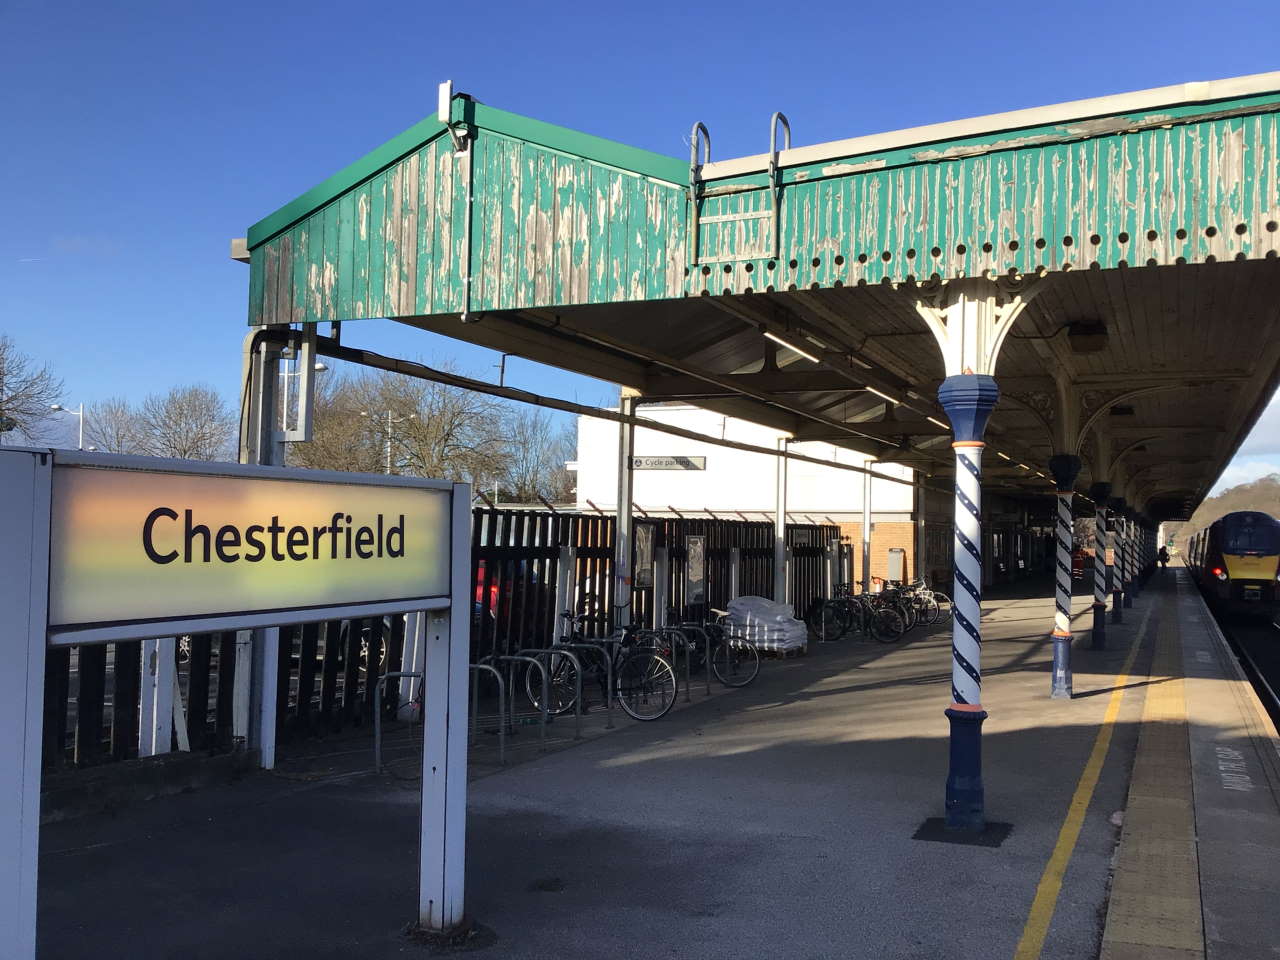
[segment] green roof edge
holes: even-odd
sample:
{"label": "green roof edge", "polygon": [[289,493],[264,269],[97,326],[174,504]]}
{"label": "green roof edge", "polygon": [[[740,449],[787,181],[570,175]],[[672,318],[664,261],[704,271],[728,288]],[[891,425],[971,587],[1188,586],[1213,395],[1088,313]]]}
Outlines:
{"label": "green roof edge", "polygon": [[[464,113],[466,120],[478,128],[524,140],[528,142],[681,186],[688,179],[688,164],[678,159],[473,102],[465,102]],[[446,126],[434,114],[399,134],[248,228],[247,243],[250,250],[261,245],[305,218],[360,183],[445,133]]]}

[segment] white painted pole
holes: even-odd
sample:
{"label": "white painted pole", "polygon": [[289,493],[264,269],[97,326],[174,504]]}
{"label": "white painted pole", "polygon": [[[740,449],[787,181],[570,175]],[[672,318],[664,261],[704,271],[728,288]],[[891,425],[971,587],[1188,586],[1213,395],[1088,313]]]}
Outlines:
{"label": "white painted pole", "polygon": [[142,673],[138,751],[140,758],[171,753],[176,672],[175,665],[175,638],[145,639],[141,645]]}
{"label": "white painted pole", "polygon": [[653,627],[660,627],[666,625],[670,606],[669,587],[669,562],[668,551],[666,547],[655,547],[653,560],[654,606]]}
{"label": "white painted pole", "polygon": [[776,602],[784,602],[786,598],[788,575],[786,541],[787,467],[787,458],[783,455],[786,451],[787,438],[778,438],[777,445],[779,454],[776,459],[775,505],[774,532],[775,536],[772,599]]}
{"label": "white painted pole", "polygon": [[[614,628],[631,624],[632,577],[631,573],[632,545],[631,536],[633,501],[633,479],[634,425],[629,422],[619,423],[618,470],[613,588]],[[620,413],[628,417],[635,414],[637,396],[624,388],[620,401]]]}
{"label": "white painted pole", "polygon": [[0,742],[0,951],[16,960],[32,960],[36,954],[37,890],[44,680],[47,619],[51,458],[46,454],[0,451],[0,530],[4,530],[4,549],[0,551],[0,632],[0,730],[6,731]]}
{"label": "white painted pole", "polygon": [[240,630],[236,632],[232,708],[232,729],[233,741],[241,750],[249,741],[250,695],[250,682],[252,674],[253,630]]}
{"label": "white painted pole", "polygon": [[573,591],[574,570],[576,566],[576,548],[562,545],[559,549],[557,569],[555,605],[556,630],[567,629],[560,617],[565,612],[576,612],[576,598]]}
{"label": "white painted pole", "polygon": [[178,674],[176,669],[172,675],[172,710],[171,714],[177,748],[181,752],[190,752],[190,743],[186,712],[184,708]]}
{"label": "white painted pole", "polygon": [[[242,697],[245,714],[244,745],[259,752],[259,764],[264,769],[273,769],[275,760],[276,736],[277,679],[279,656],[279,628],[269,628],[251,631],[251,643],[242,648],[237,633],[236,696]],[[260,344],[251,369],[253,381],[249,395],[250,417],[254,432],[250,456],[241,458],[246,462],[267,465],[278,465],[284,462],[284,434],[287,427],[288,409],[284,409],[284,421],[278,431],[276,420],[276,402],[280,387],[280,345],[265,342]],[[242,659],[247,670],[241,672]]]}
{"label": "white painted pole", "polygon": [[730,599],[737,599],[740,595],[741,559],[741,550],[738,546],[730,548],[729,567],[729,593]]}
{"label": "white painted pole", "polygon": [[422,796],[421,800],[418,926],[437,931],[450,930],[464,919],[465,840],[470,619],[462,614],[469,611],[469,541],[470,485],[455,484],[453,497],[452,614],[437,610],[428,615],[426,636]]}
{"label": "white painted pole", "polygon": [[[424,667],[425,655],[425,615],[420,611],[405,613],[405,634],[404,651],[400,668],[404,673],[421,673]],[[405,676],[400,678],[399,704],[397,710],[397,719],[403,721],[411,721],[419,719],[418,707],[413,702],[422,681],[413,677]]]}
{"label": "white painted pole", "polygon": [[274,769],[276,754],[276,729],[280,634],[279,627],[271,627],[255,632],[256,668],[257,679],[255,683],[256,703],[256,740],[260,754],[259,764],[262,769]]}
{"label": "white painted pole", "polygon": [[[870,571],[871,565],[872,509],[873,505],[872,496],[872,478],[870,474],[861,474],[861,480],[863,489],[862,518],[862,593],[868,593],[871,589],[871,578]],[[867,460],[866,466],[870,470],[874,470],[874,461]]]}

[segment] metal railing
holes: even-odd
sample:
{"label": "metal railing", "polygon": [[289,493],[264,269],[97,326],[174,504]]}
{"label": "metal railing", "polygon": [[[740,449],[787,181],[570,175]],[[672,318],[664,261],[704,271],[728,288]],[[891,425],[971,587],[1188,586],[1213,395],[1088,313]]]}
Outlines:
{"label": "metal railing", "polygon": [[[408,671],[394,671],[383,674],[377,678],[374,696],[374,715],[373,719],[374,733],[374,767],[377,774],[382,774],[382,703],[386,681],[391,678],[403,678],[407,677],[421,680],[423,676],[422,672]],[[421,685],[419,689],[421,695],[426,696]]]}
{"label": "metal railing", "polygon": [[[582,695],[582,664],[577,655],[566,650],[552,648],[524,648],[518,651],[516,656],[564,656],[574,667],[574,681],[575,695],[574,699],[575,727],[574,740],[581,739]],[[542,704],[544,713],[548,710],[549,687],[548,681],[551,671],[550,664],[542,665],[544,681]]]}
{"label": "metal railing", "polygon": [[[606,680],[605,706],[606,710],[606,729],[614,729],[613,714],[613,702],[615,695],[613,668],[613,659],[606,647],[601,643],[581,642],[558,642],[553,645],[553,649],[565,648],[577,650],[590,650],[598,652],[605,666]],[[579,677],[579,693],[581,693],[581,677]]]}
{"label": "metal railing", "polygon": [[498,721],[499,759],[500,765],[505,766],[505,743],[507,724],[505,709],[506,693],[506,685],[500,672],[490,664],[470,664],[471,678],[471,714],[470,719],[471,745],[475,746],[478,739],[478,682],[480,672],[486,671],[493,674],[498,686]]}
{"label": "metal railing", "polygon": [[[504,655],[482,658],[481,665],[487,660],[512,664],[519,662],[526,662],[537,666],[541,679],[541,695],[539,711],[541,715],[540,732],[540,751],[546,751],[546,734],[549,717],[548,703],[549,699],[549,675],[545,666],[537,658],[521,654]],[[509,701],[508,717],[514,722],[515,712],[514,702],[515,696],[514,667],[509,672],[510,681],[506,684]]]}

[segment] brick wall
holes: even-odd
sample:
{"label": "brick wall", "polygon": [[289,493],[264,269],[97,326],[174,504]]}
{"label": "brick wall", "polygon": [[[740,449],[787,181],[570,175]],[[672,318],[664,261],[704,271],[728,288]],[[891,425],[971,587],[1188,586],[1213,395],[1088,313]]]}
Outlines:
{"label": "brick wall", "polygon": [[[871,537],[871,576],[885,578],[888,573],[888,551],[892,548],[902,548],[905,552],[905,568],[907,580],[914,578],[915,550],[914,546],[915,524],[909,521],[893,522],[874,522]],[[839,523],[842,538],[846,539],[852,549],[854,576],[854,583],[862,583],[862,526],[859,521]]]}

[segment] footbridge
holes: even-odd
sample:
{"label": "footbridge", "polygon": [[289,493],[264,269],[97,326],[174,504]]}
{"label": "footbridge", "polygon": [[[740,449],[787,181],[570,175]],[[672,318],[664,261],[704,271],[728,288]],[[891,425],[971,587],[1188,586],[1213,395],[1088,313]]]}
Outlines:
{"label": "footbridge", "polygon": [[[1152,555],[1156,523],[1190,516],[1254,424],[1280,379],[1280,73],[1168,87],[811,145],[795,145],[786,116],[761,117],[762,154],[719,160],[705,125],[693,125],[689,160],[662,156],[497,109],[445,88],[439,111],[251,227],[231,252],[249,263],[248,418],[274,408],[275,368],[285,345],[427,377],[450,375],[360,350],[358,319],[384,318],[621,384],[624,450],[640,402],[677,399],[778,428],[799,442],[820,440],[909,467],[954,498],[956,627],[953,640],[952,767],[946,799],[949,826],[981,830],[984,815],[977,747],[982,718],[980,621],[982,494],[1057,501],[1059,574],[1052,695],[1071,694],[1068,558],[1072,513],[1096,514],[1105,549],[1094,586],[1093,643],[1104,646],[1108,603],[1117,618]],[[271,459],[271,434],[246,430],[246,459]],[[625,583],[630,540],[620,532],[618,574]],[[574,405],[525,394],[519,398],[572,410]],[[626,531],[628,497],[622,491],[619,531]]]}

